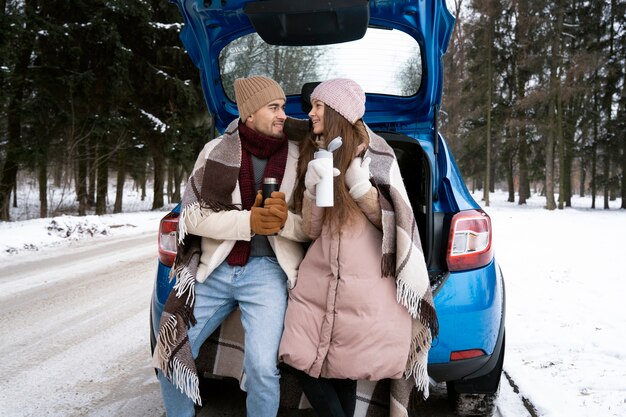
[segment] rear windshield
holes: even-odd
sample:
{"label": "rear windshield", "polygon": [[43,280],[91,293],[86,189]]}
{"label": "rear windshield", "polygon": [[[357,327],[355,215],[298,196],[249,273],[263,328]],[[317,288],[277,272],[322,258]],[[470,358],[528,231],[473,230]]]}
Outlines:
{"label": "rear windshield", "polygon": [[258,75],[264,75],[277,81],[284,88],[286,95],[299,95],[304,83],[340,77],[353,79],[361,85],[366,92],[399,96],[412,96],[419,90],[422,73],[422,64],[419,44],[411,37],[402,31],[373,28],[368,28],[365,36],[361,40],[340,44],[302,47],[286,46],[275,46],[265,43],[255,32],[237,39],[226,46],[220,54],[220,69],[223,86],[230,99],[234,101],[233,81],[237,78]]}

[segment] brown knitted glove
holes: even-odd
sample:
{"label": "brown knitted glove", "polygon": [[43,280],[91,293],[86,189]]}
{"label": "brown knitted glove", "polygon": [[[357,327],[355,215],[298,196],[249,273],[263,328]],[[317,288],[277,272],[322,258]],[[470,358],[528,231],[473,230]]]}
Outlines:
{"label": "brown knitted glove", "polygon": [[262,202],[262,195],[259,191],[256,196],[254,204],[251,209],[250,222],[252,233],[262,235],[275,235],[281,230],[281,218],[271,213],[269,208],[260,206]]}
{"label": "brown knitted glove", "polygon": [[285,193],[275,191],[271,193],[271,197],[266,199],[265,202],[264,207],[269,209],[272,214],[276,216],[281,219],[281,224],[280,228],[282,229],[287,221],[288,213],[288,208],[287,203],[285,200]]}

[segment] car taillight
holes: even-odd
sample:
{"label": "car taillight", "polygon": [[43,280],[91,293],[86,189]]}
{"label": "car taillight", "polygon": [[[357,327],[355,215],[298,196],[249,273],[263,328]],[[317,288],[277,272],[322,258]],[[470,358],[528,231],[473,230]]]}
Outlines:
{"label": "car taillight", "polygon": [[158,255],[160,262],[167,266],[171,266],[174,262],[176,255],[177,231],[179,213],[169,213],[161,220],[159,229],[158,250]]}
{"label": "car taillight", "polygon": [[447,255],[447,262],[450,271],[455,271],[473,269],[483,266],[491,262],[493,256],[492,251],[492,232],[490,218],[483,210],[469,210],[462,211],[453,216],[451,221],[450,232]]}

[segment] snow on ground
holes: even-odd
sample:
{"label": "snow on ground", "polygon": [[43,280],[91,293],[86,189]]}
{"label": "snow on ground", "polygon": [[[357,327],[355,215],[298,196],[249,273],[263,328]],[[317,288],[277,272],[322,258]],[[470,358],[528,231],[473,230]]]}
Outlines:
{"label": "snow on ground", "polygon": [[[590,209],[590,198],[573,198],[573,207],[562,210],[548,211],[544,209],[545,199],[534,195],[524,207],[507,201],[504,191],[491,194],[491,206],[485,208],[493,222],[495,254],[505,276],[507,303],[507,327],[505,370],[519,387],[521,395],[531,401],[540,416],[626,416],[626,356],[621,348],[626,344],[626,323],[623,297],[626,292],[626,275],[622,262],[625,255],[623,240],[626,235],[626,210],[619,210],[620,200],[611,202],[611,210]],[[106,239],[111,236],[157,231],[159,220],[165,212],[143,212],[88,217],[60,216],[54,218],[0,223],[0,260],[9,261],[34,256],[67,245],[75,245],[86,239]],[[501,397],[501,407],[514,410],[519,406],[512,398]],[[474,194],[479,203],[483,192]],[[598,198],[597,205],[602,207],[602,200]]]}
{"label": "snow on ground", "polygon": [[104,215],[100,216],[91,215],[83,217],[62,215],[52,218],[30,220],[11,222],[0,222],[0,259],[8,260],[34,256],[38,253],[47,253],[56,248],[66,245],[76,245],[86,239],[104,239],[108,237],[125,236],[150,232],[157,234],[160,219],[168,212],[166,210]]}
{"label": "snow on ground", "polygon": [[[36,181],[23,174],[18,179],[21,185],[18,189],[18,207],[11,207],[10,213],[12,222],[0,222],[0,259],[10,255],[14,259],[37,252],[46,252],[53,248],[67,244],[79,244],[80,240],[93,238],[100,239],[110,236],[123,236],[153,231],[156,237],[160,219],[176,204],[169,204],[161,210],[149,211],[152,204],[152,190],[145,199],[141,201],[141,191],[130,181],[126,181],[123,199],[123,214],[110,214],[100,216],[90,215],[82,217],[77,216],[76,197],[73,188],[59,188],[49,184],[49,211],[58,214],[47,218],[37,218],[39,214],[38,186]],[[107,212],[112,213],[115,199],[115,184],[112,179],[108,191]]]}
{"label": "snow on ground", "polygon": [[[626,342],[626,325],[624,303],[626,291],[626,275],[622,262],[625,255],[623,240],[626,235],[626,211],[618,209],[622,201],[611,202],[611,210],[590,209],[590,198],[573,198],[572,208],[550,211],[543,209],[545,198],[533,196],[526,207],[507,202],[504,192],[491,197],[492,205],[484,209],[493,220],[495,254],[504,274],[507,298],[505,371],[516,381],[522,395],[532,401],[540,416],[626,416],[626,355],[622,349]],[[602,201],[598,198],[595,205],[602,206]],[[479,203],[482,194],[474,195]]]}

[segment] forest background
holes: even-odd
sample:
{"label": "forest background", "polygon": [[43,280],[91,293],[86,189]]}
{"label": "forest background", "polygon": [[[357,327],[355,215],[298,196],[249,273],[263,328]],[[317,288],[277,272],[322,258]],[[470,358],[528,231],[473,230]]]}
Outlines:
{"label": "forest background", "polygon": [[[125,186],[130,180],[155,210],[180,199],[181,188],[203,144],[216,134],[203,97],[198,73],[177,38],[183,21],[176,7],[165,0],[0,0],[0,221],[10,221],[10,208],[20,205],[17,191],[22,181],[36,182],[39,195],[39,218],[67,214],[121,212]],[[489,205],[489,193],[499,187],[508,190],[508,200],[523,205],[533,192],[545,196],[547,210],[570,206],[572,194],[591,195],[591,206],[609,208],[609,202],[621,197],[621,208],[626,209],[626,82],[626,1],[448,0],[458,19],[444,61],[444,88],[439,123],[470,190],[483,189],[483,205]],[[315,57],[283,56],[273,60],[277,82],[284,84],[297,77],[283,70]],[[49,204],[52,190],[73,196],[70,202]],[[246,76],[251,66],[241,66],[229,77]],[[110,186],[116,190],[112,208],[108,200]],[[264,57],[262,50],[249,56]]]}

